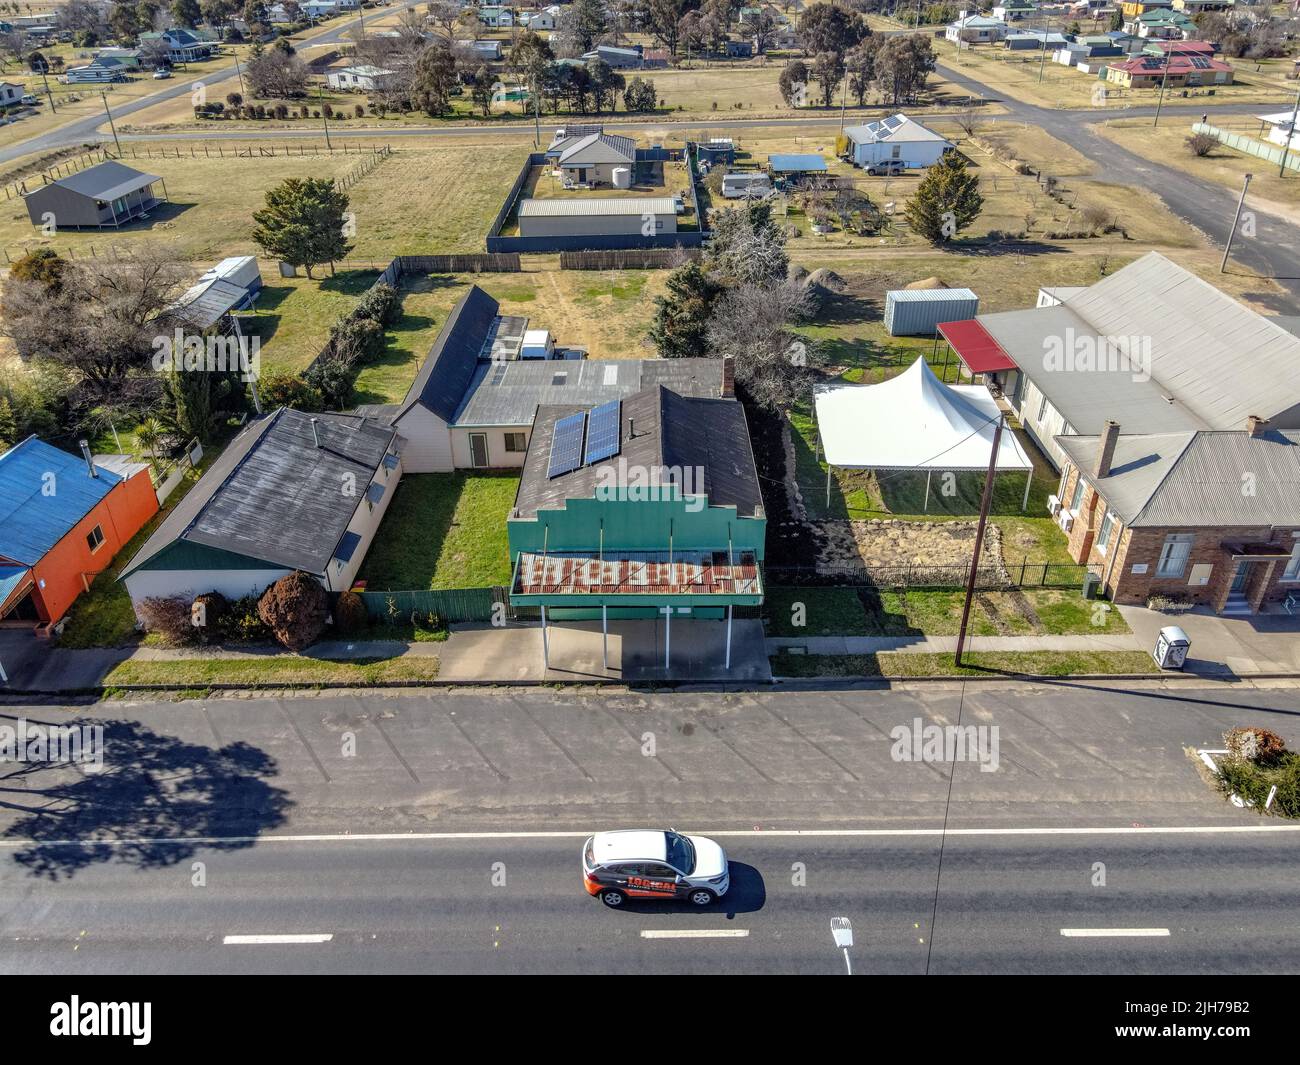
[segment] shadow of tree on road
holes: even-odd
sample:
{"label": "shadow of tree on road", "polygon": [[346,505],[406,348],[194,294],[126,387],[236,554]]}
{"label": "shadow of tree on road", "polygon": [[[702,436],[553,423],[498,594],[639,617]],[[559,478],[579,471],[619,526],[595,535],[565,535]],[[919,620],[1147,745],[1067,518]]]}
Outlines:
{"label": "shadow of tree on road", "polygon": [[[183,862],[199,850],[232,850],[251,846],[257,836],[282,824],[292,803],[286,791],[267,782],[278,772],[277,762],[262,750],[242,741],[215,748],[160,734],[134,721],[38,721],[28,718],[26,728],[102,727],[102,768],[65,761],[0,762],[0,815],[17,815],[4,829],[3,838],[20,841],[12,859],[35,876],[53,880],[65,879],[94,864],[116,862],[143,869],[168,867]],[[17,726],[13,718],[0,718],[0,725]]]}

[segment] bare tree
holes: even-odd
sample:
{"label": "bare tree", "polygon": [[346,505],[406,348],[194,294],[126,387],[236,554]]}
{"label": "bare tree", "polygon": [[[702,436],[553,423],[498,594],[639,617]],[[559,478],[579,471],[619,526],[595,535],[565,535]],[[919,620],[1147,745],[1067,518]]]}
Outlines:
{"label": "bare tree", "polygon": [[815,342],[794,332],[791,326],[811,316],[815,305],[813,294],[800,281],[787,280],[775,285],[743,283],[728,290],[717,303],[709,322],[708,343],[714,354],[735,356],[736,380],[749,400],[763,406],[777,408],[786,406],[800,395],[806,382],[810,365],[821,361]]}

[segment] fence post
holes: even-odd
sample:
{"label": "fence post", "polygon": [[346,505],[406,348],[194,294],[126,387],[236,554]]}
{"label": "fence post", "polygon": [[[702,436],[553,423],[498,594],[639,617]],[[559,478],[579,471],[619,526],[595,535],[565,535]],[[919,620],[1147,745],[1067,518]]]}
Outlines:
{"label": "fence post", "polygon": [[1022,556],[1022,564],[1020,570],[1020,576],[1018,584],[1020,586],[1024,585],[1025,574],[1027,562],[1027,556]]}
{"label": "fence post", "polygon": [[1045,562],[1043,565],[1042,579],[1039,586],[1046,586],[1047,581],[1048,569],[1048,563]]}

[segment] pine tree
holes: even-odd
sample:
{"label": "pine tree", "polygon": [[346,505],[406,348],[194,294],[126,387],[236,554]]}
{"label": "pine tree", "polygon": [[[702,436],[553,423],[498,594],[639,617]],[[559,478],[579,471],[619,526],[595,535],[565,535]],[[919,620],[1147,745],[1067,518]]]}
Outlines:
{"label": "pine tree", "polygon": [[352,247],[344,236],[345,216],[349,203],[347,195],[335,188],[333,179],[290,178],[266,192],[266,208],[253,214],[256,227],[252,237],[267,254],[296,266],[304,266],[310,279],[314,265],[344,259]]}
{"label": "pine tree", "polygon": [[950,149],[943,158],[929,169],[905,207],[905,217],[913,230],[933,244],[946,243],[971,224],[979,215],[984,201],[978,190],[978,178],[969,172],[966,160]]}
{"label": "pine tree", "polygon": [[704,270],[698,262],[692,261],[671,273],[666,284],[667,294],[656,298],[657,309],[650,335],[661,357],[698,357],[706,355],[708,326],[714,305],[723,291],[723,286]]}

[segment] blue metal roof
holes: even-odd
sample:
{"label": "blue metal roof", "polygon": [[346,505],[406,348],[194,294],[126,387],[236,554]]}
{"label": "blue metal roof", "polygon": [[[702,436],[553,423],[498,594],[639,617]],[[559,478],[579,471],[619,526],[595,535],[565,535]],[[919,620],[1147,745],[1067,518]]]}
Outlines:
{"label": "blue metal roof", "polygon": [[98,477],[91,477],[81,456],[70,454],[46,444],[33,436],[16,445],[0,457],[0,556],[28,566],[34,565],[93,509],[122,478],[102,467],[97,467]]}
{"label": "blue metal roof", "polygon": [[0,566],[0,607],[4,604],[17,587],[26,580],[30,572],[26,567],[16,566]]}
{"label": "blue metal roof", "polygon": [[783,172],[820,172],[829,170],[827,164],[822,156],[814,154],[778,154],[769,157],[769,165],[774,171]]}

